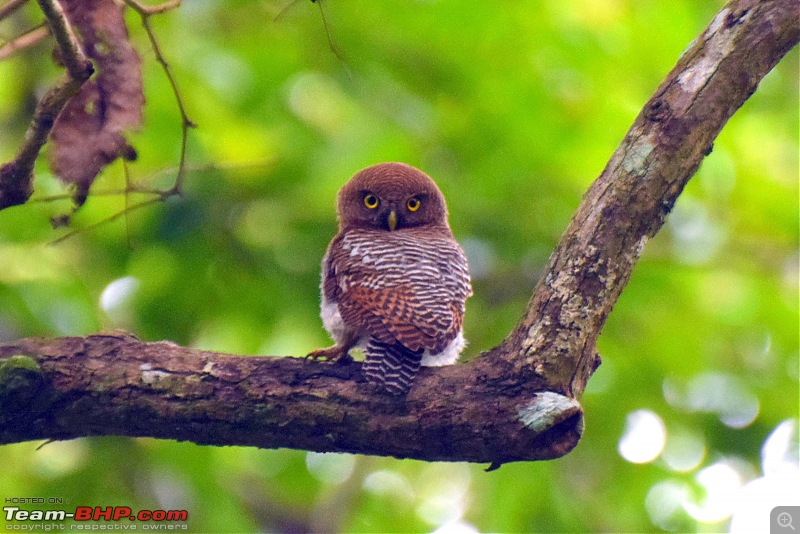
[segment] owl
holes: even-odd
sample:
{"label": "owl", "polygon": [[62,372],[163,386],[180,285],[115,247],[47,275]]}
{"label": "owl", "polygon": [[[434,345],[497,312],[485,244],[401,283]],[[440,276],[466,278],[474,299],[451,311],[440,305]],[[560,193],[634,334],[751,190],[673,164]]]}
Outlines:
{"label": "owl", "polygon": [[440,366],[454,363],[465,345],[462,327],[466,300],[472,293],[467,261],[463,251],[454,238],[448,223],[446,204],[442,193],[432,179],[420,170],[402,163],[381,163],[356,173],[339,192],[337,204],[339,230],[330,243],[322,262],[321,315],[324,327],[335,342],[335,346],[311,352],[307,357],[334,360],[348,357],[349,349],[358,348],[364,351],[363,372],[368,382],[376,384],[381,391],[401,396],[407,393],[420,366]]}

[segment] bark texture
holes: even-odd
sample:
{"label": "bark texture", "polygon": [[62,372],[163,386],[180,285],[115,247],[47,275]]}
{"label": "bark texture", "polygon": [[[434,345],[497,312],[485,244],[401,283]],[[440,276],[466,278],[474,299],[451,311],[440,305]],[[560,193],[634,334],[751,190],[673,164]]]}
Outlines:
{"label": "bark texture", "polygon": [[248,445],[268,448],[287,447],[320,451],[341,451],[445,461],[449,460],[502,463],[507,461],[549,459],[563,455],[577,444],[582,426],[578,402],[550,392],[505,396],[478,375],[474,365],[453,366],[436,371],[423,369],[406,399],[380,394],[360,377],[360,363],[330,364],[295,358],[245,357],[186,349],[168,342],[144,343],[129,335],[105,334],[85,338],[27,339],[0,348],[0,444],[45,438],[64,439],[93,435],[147,436],[216,445]]}
{"label": "bark texture", "polygon": [[464,365],[422,370],[405,400],[376,394],[361,378],[359,363],[335,364],[288,358],[234,356],[193,350],[166,343],[145,343],[126,335],[98,335],[85,338],[27,339],[0,348],[0,443],[97,435],[147,436],[218,445],[245,445],[348,452],[434,460],[486,462],[495,466],[508,461],[552,459],[566,454],[578,443],[583,427],[583,414],[577,400],[600,362],[595,343],[647,240],[660,229],[674,202],[711,148],[722,126],[756,89],[761,79],[800,39],[798,0],[734,0],[729,2],[688,49],[643,109],[599,178],[590,187],[557,247],[521,321],[501,345]]}

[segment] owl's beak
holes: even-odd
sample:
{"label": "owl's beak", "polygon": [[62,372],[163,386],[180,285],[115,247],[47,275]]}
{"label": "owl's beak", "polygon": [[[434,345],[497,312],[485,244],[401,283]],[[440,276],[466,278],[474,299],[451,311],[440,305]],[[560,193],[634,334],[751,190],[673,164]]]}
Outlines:
{"label": "owl's beak", "polygon": [[390,231],[394,231],[396,229],[398,222],[398,218],[397,214],[395,210],[391,210],[388,216],[387,221],[388,226]]}

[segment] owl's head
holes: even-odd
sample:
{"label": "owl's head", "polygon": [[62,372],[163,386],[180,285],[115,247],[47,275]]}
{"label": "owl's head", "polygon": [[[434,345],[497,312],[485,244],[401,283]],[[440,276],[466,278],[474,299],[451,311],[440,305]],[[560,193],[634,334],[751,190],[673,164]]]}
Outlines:
{"label": "owl's head", "polygon": [[447,226],[447,211],[444,197],[433,180],[420,170],[403,163],[382,163],[365,168],[354,175],[340,191],[338,197],[338,214],[341,228],[357,228],[380,229],[390,231],[430,225]]}

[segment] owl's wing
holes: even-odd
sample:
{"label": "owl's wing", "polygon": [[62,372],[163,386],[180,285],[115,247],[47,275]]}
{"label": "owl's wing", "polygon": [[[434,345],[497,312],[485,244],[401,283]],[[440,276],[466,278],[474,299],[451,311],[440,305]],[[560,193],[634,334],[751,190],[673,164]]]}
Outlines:
{"label": "owl's wing", "polygon": [[462,250],[452,238],[435,236],[424,239],[414,235],[400,235],[383,232],[363,232],[368,235],[353,234],[345,237],[329,262],[335,287],[330,287],[336,294],[334,298],[345,323],[357,326],[382,343],[399,343],[413,351],[428,350],[434,353],[441,352],[461,329],[465,302],[471,293],[467,263]]}

